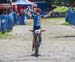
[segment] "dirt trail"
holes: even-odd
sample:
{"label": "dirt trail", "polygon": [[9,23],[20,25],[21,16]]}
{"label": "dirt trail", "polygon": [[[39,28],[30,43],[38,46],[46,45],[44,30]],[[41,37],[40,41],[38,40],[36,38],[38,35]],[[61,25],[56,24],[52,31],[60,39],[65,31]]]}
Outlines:
{"label": "dirt trail", "polygon": [[42,42],[40,49],[40,52],[39,52],[41,56],[37,57],[39,58],[33,57],[30,55],[34,52],[31,51],[32,41],[31,42],[32,38],[32,33],[27,30],[32,29],[32,26],[16,26],[14,27],[12,32],[9,34],[12,34],[14,37],[15,38],[7,39],[0,40],[0,62],[75,62],[75,29],[71,28],[72,27],[60,25],[55,22],[55,24],[50,24],[54,22],[47,22],[47,24],[43,25],[43,29],[47,29],[47,30],[46,32],[42,34],[43,39]]}

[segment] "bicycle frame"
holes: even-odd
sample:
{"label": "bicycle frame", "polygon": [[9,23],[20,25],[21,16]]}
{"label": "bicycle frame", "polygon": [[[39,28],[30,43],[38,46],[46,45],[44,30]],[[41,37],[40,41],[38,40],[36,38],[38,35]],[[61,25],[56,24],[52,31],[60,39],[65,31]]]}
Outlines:
{"label": "bicycle frame", "polygon": [[36,42],[38,43],[37,47],[41,46],[40,45],[41,39],[41,30],[35,30],[34,34],[35,42]]}
{"label": "bicycle frame", "polygon": [[33,39],[34,37],[34,43],[33,41],[35,51],[35,55],[34,56],[38,57],[39,55],[39,49],[41,42],[41,32],[43,32],[47,30],[43,30],[39,29],[34,31],[32,30],[29,31],[33,32],[33,37],[34,35]]}

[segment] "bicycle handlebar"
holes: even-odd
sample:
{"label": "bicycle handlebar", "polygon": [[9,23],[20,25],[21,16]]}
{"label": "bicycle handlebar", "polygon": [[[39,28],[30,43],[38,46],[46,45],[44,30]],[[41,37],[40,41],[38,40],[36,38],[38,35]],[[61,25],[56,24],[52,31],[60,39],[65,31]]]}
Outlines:
{"label": "bicycle handlebar", "polygon": [[[43,32],[47,31],[44,29],[37,29],[39,30],[34,30],[36,31]],[[33,30],[29,30],[30,32],[34,32],[35,31]]]}

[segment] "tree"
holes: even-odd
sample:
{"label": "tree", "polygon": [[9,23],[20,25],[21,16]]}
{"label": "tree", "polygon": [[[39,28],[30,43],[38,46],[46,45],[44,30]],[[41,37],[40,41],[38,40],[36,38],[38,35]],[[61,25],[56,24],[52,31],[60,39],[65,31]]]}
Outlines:
{"label": "tree", "polygon": [[[8,0],[0,0],[0,3],[7,3]],[[17,0],[12,0],[13,2]]]}
{"label": "tree", "polygon": [[61,0],[55,0],[56,5],[60,5],[61,4]]}
{"label": "tree", "polygon": [[63,6],[64,5],[70,4],[69,5],[74,2],[75,2],[75,0],[55,0],[56,4],[57,5],[61,5],[63,2]]}
{"label": "tree", "polygon": [[56,7],[52,4],[54,4],[55,0],[45,0],[47,5],[47,10],[49,11],[54,9]]}

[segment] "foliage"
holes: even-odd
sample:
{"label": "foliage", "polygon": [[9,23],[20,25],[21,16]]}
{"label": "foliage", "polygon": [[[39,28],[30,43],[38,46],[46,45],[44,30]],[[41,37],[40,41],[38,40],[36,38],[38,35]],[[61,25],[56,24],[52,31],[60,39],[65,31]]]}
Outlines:
{"label": "foliage", "polygon": [[8,37],[9,35],[7,33],[3,34],[0,32],[0,39],[4,39]]}
{"label": "foliage", "polygon": [[[0,0],[0,3],[7,3],[7,0]],[[17,0],[12,0],[13,2]]]}
{"label": "foliage", "polygon": [[68,7],[62,6],[58,6],[52,11],[60,13],[65,12],[68,10]]}
{"label": "foliage", "polygon": [[13,2],[17,0],[12,0]]}
{"label": "foliage", "polygon": [[66,22],[65,22],[60,25],[63,25],[68,26],[70,24]]}
{"label": "foliage", "polygon": [[56,5],[60,5],[61,4],[61,0],[55,0],[56,4]]}

